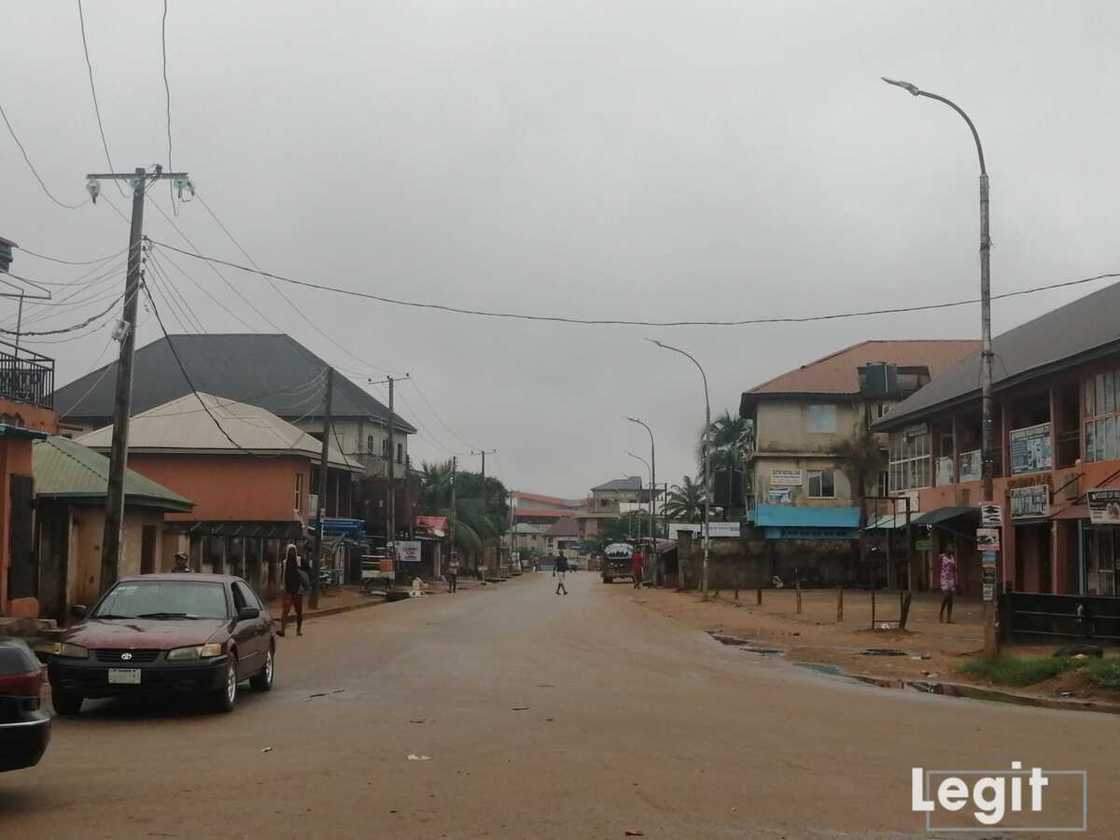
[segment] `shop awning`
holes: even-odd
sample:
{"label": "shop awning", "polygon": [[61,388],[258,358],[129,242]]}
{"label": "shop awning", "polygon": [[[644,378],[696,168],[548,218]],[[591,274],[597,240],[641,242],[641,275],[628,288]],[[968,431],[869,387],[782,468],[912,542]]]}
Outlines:
{"label": "shop awning", "polygon": [[1087,504],[1074,504],[1056,511],[1051,515],[1051,519],[1064,520],[1089,519],[1089,512]]}
{"label": "shop awning", "polygon": [[919,515],[912,520],[912,525],[931,526],[938,525],[960,517],[970,516],[979,520],[979,508],[975,506],[946,506]]}
{"label": "shop awning", "polygon": [[777,539],[818,540],[823,539],[842,540],[857,539],[859,535],[859,507],[809,507],[779,504],[758,505],[754,512],[753,521],[756,527],[762,529],[765,539]]}
{"label": "shop awning", "polygon": [[[883,514],[869,520],[864,530],[886,530],[906,527],[906,516],[904,512],[896,514]],[[917,518],[919,514],[916,512],[911,512],[910,524],[915,524]]]}

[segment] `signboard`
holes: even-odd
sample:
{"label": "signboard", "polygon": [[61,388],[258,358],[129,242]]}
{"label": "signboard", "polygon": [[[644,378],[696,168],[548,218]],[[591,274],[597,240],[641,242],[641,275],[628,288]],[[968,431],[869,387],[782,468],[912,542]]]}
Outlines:
{"label": "signboard", "polygon": [[1033,518],[1048,517],[1050,513],[1050,491],[1048,485],[1035,485],[1026,487],[1014,488],[1009,491],[1010,515],[1011,520]]}
{"label": "signboard", "polygon": [[959,473],[958,478],[959,482],[978,481],[982,478],[982,467],[981,450],[976,450],[960,453],[959,458]]}
{"label": "signboard", "polygon": [[1091,523],[1095,525],[1120,525],[1120,489],[1092,489],[1087,492],[1088,505]]}
{"label": "signboard", "polygon": [[1053,469],[1053,456],[1050,423],[1043,423],[1028,427],[1010,430],[1009,437],[1011,456],[1011,474],[1018,474]]}
{"label": "signboard", "polygon": [[1000,550],[1000,532],[998,528],[978,528],[976,534],[977,548],[981,551],[987,553],[995,552]]}
{"label": "signboard", "polygon": [[[737,522],[709,522],[709,535],[711,539],[728,538],[739,538],[741,534],[741,524]],[[689,532],[699,536],[702,530],[702,525],[698,523],[670,523],[668,531],[670,539],[675,539],[678,532]]]}
{"label": "signboard", "polygon": [[803,471],[799,469],[772,469],[770,473],[770,485],[773,487],[783,487],[802,486],[803,482]]}
{"label": "signboard", "polygon": [[421,560],[421,541],[396,541],[397,561],[403,563],[419,563]]}
{"label": "signboard", "polygon": [[981,555],[981,577],[983,593],[982,596],[983,600],[990,601],[994,599],[996,580],[996,568],[997,556],[994,551],[983,551]]}
{"label": "signboard", "polygon": [[1002,526],[1002,508],[999,504],[988,502],[980,503],[980,523],[983,528],[998,528]]}
{"label": "signboard", "polygon": [[792,489],[788,487],[771,488],[767,494],[767,499],[768,503],[783,504],[788,504],[792,502]]}
{"label": "signboard", "polygon": [[932,540],[927,538],[924,538],[915,540],[914,545],[914,549],[918,551],[928,551],[932,550]]}

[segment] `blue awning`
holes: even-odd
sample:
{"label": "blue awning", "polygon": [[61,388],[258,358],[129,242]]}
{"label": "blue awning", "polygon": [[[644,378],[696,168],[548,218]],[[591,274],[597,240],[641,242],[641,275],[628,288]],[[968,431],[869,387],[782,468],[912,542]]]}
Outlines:
{"label": "blue awning", "polygon": [[803,528],[858,529],[860,514],[858,507],[814,507],[774,504],[759,505],[755,510],[753,520],[756,527],[784,527]]}

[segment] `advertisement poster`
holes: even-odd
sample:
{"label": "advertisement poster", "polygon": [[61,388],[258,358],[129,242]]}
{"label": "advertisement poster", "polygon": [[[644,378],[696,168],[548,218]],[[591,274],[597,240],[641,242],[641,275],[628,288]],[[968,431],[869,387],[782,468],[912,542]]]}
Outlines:
{"label": "advertisement poster", "polygon": [[770,473],[770,485],[773,487],[786,486],[784,487],[799,486],[803,485],[803,472],[799,469],[772,469]]}
{"label": "advertisement poster", "polygon": [[1048,517],[1050,513],[1050,491],[1048,485],[1036,485],[1026,487],[1014,488],[1009,491],[1010,515],[1012,520],[1020,519]]}
{"label": "advertisement poster", "polygon": [[396,544],[398,562],[405,563],[419,563],[421,560],[421,541],[398,541]]}
{"label": "advertisement poster", "polygon": [[790,487],[782,487],[778,488],[772,488],[768,491],[767,498],[768,503],[777,504],[788,504],[792,502],[792,491]]}
{"label": "advertisement poster", "polygon": [[1089,513],[1091,523],[1095,525],[1120,525],[1120,489],[1092,489],[1087,492]]}
{"label": "advertisement poster", "polygon": [[977,548],[984,553],[990,553],[1000,550],[1000,531],[996,528],[979,528],[976,533]]}
{"label": "advertisement poster", "polygon": [[1010,431],[1011,474],[1019,474],[1047,470],[1053,468],[1053,459],[1050,422]]}
{"label": "advertisement poster", "polygon": [[961,453],[959,457],[959,474],[958,478],[959,482],[978,481],[982,478],[982,467],[981,450],[979,449]]}
{"label": "advertisement poster", "polygon": [[994,503],[986,502],[980,504],[980,514],[981,526],[985,528],[997,528],[1002,526],[1002,509],[1000,505]]}

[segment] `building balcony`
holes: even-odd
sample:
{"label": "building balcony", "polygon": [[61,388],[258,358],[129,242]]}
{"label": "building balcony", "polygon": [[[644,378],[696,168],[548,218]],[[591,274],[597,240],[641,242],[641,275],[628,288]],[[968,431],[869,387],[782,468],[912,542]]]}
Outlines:
{"label": "building balcony", "polygon": [[49,410],[53,409],[54,360],[25,349],[17,349],[15,345],[5,341],[0,341],[0,400]]}

